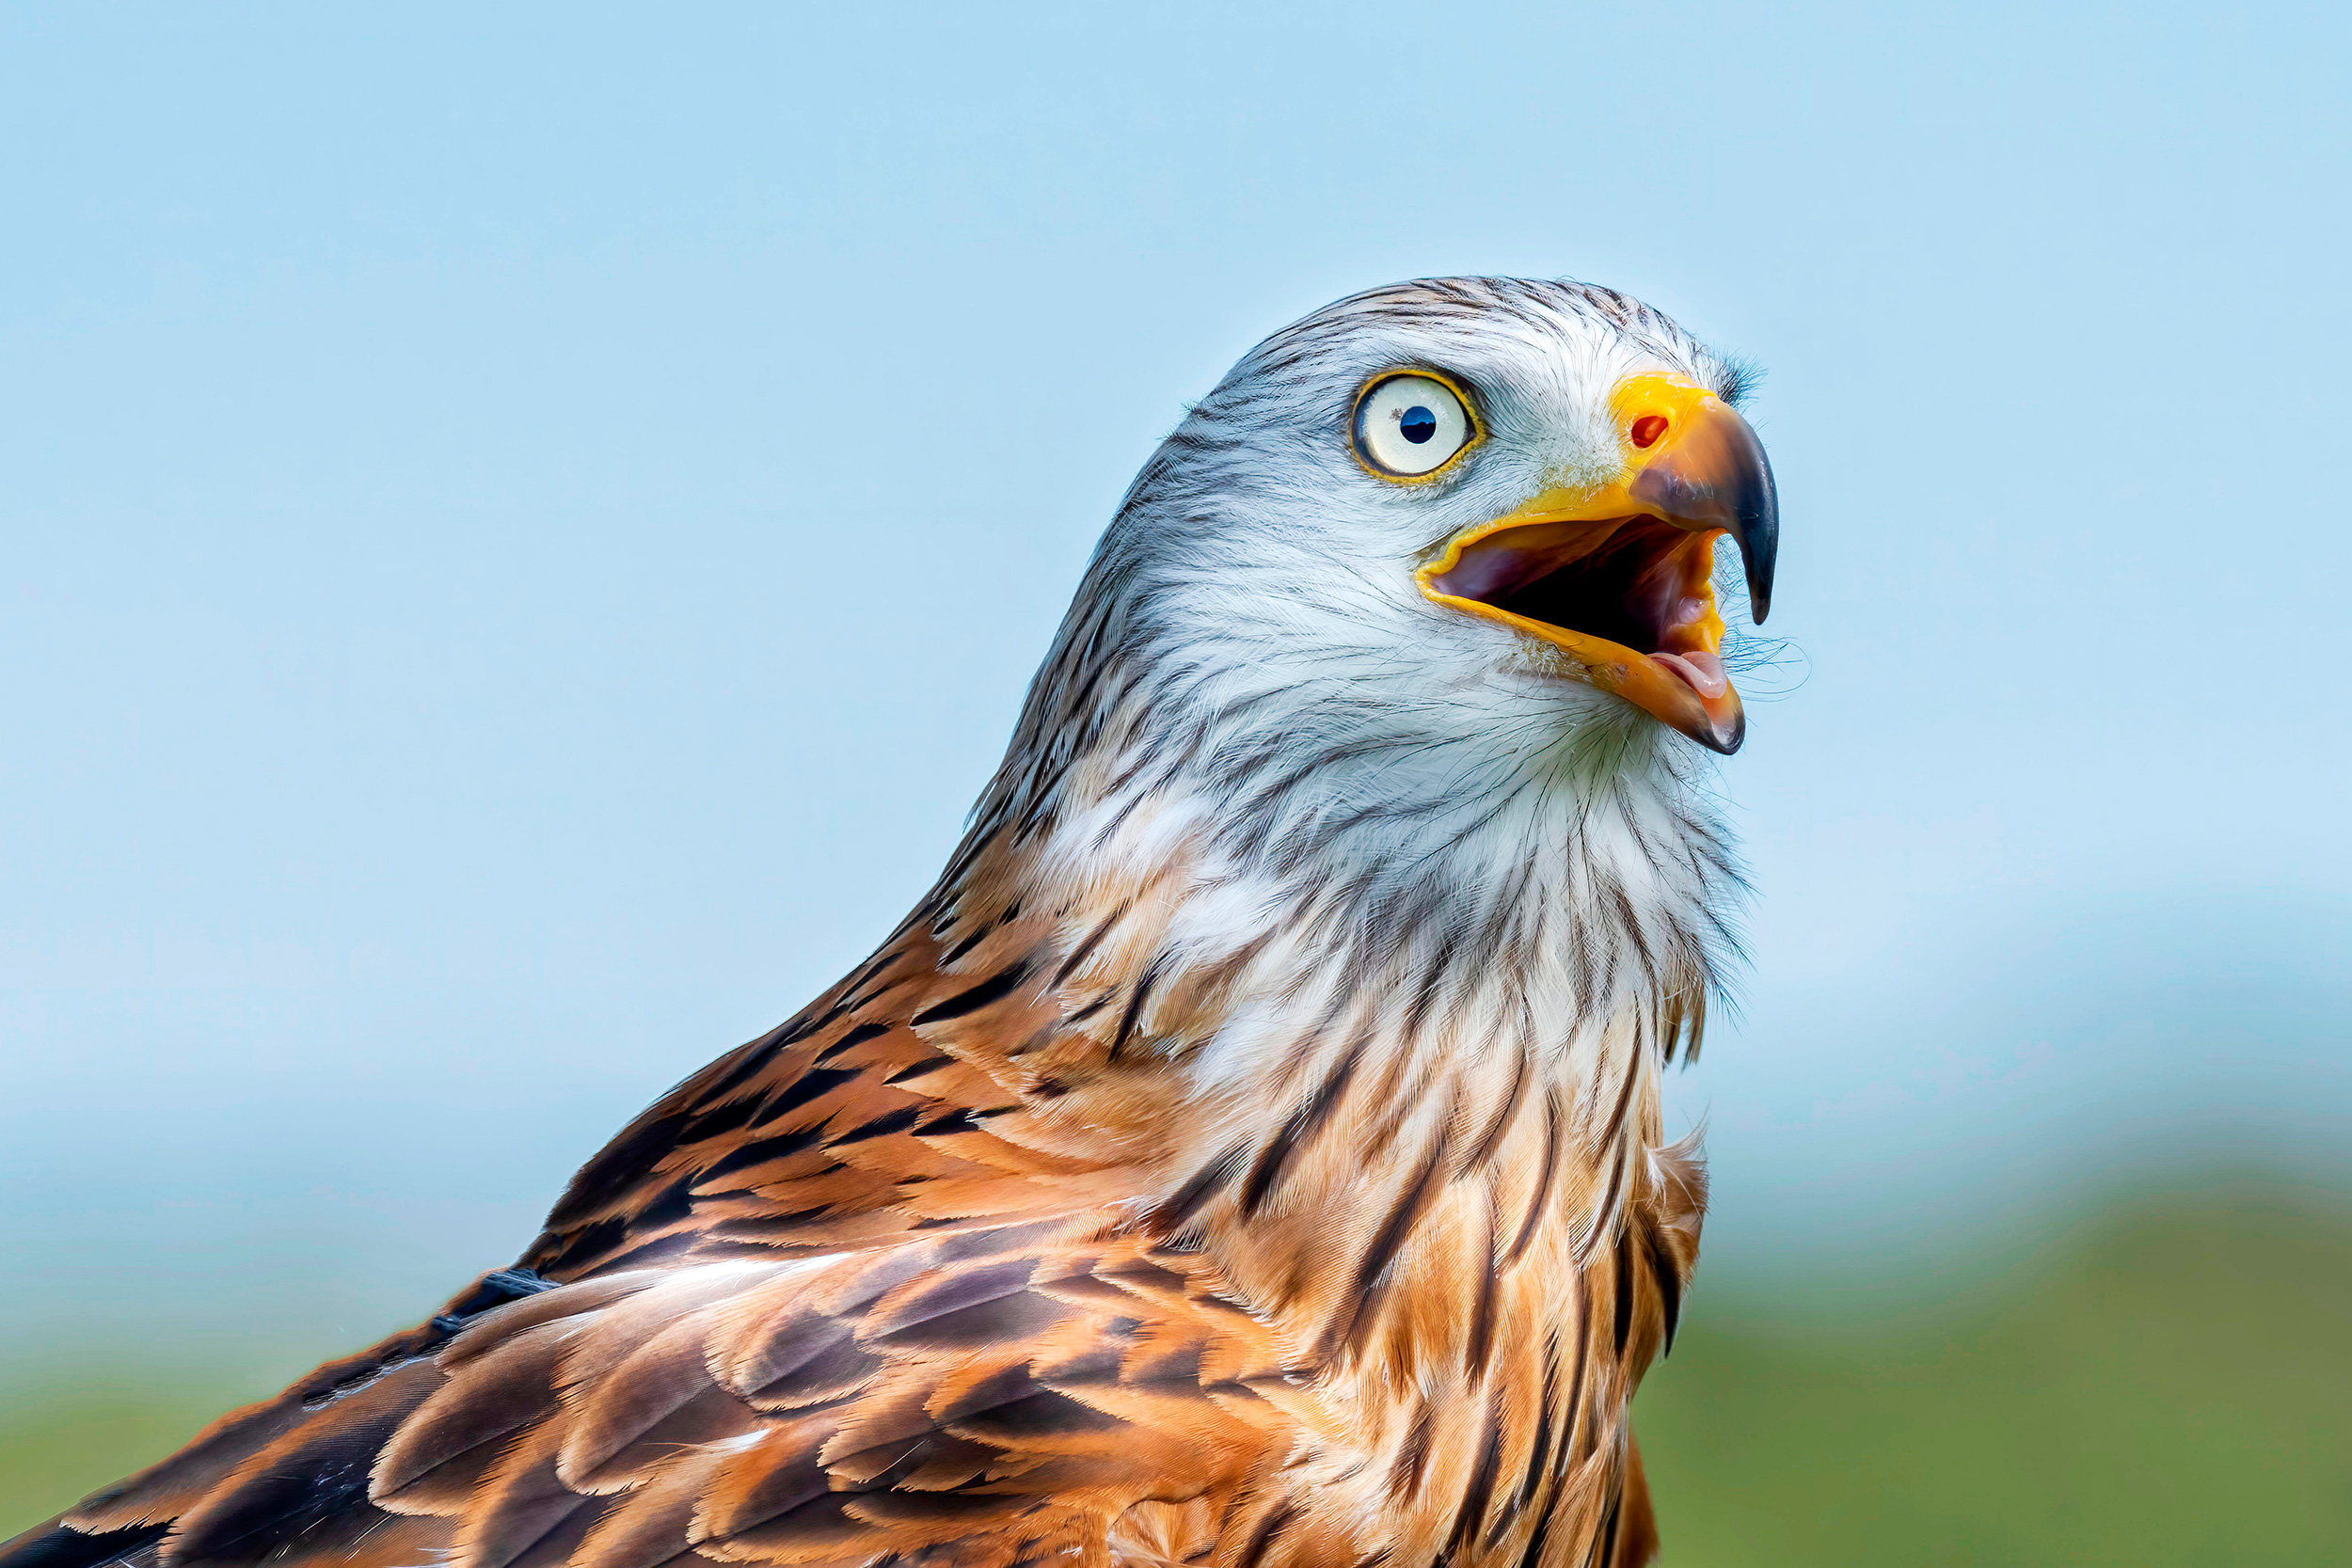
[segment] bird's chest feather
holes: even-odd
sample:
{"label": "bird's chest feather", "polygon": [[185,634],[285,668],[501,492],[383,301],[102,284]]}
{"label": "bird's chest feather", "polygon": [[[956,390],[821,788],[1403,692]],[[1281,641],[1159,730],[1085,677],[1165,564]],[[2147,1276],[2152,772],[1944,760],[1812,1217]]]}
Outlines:
{"label": "bird's chest feather", "polygon": [[[1704,1180],[1688,1150],[1659,1148],[1656,1061],[1629,1024],[1597,1054],[1602,1076],[1593,1084],[1546,1073],[1543,1064],[1429,1072],[1406,1089],[1409,1110],[1373,1091],[1330,1112],[1337,1128],[1327,1146],[1283,1158],[1265,1144],[1246,1160],[1239,1190],[1197,1234],[1237,1296],[1265,1315],[1314,1398],[1284,1465],[1302,1512],[1286,1528],[1339,1544],[1388,1543],[1400,1561],[1576,1561],[1589,1542],[1629,1528],[1627,1508],[1646,1518],[1625,1408],[1643,1371],[1667,1344],[1696,1253]],[[1271,1197],[1246,1174],[1270,1157],[1283,1164]]]}

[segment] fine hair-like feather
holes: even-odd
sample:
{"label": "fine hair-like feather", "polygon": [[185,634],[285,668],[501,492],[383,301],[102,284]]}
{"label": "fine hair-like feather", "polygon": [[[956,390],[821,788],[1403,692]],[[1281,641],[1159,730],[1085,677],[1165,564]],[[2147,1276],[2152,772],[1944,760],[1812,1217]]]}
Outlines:
{"label": "fine hair-like feather", "polygon": [[[1671,1345],[1706,1198],[1694,1146],[1663,1143],[1659,1075],[1699,1042],[1740,882],[1694,748],[1606,692],[1530,673],[1496,627],[1442,610],[1412,589],[1411,568],[1447,537],[1544,486],[1590,483],[1614,459],[1609,388],[1655,372],[1736,398],[1750,375],[1627,295],[1580,283],[1465,278],[1404,283],[1340,301],[1260,343],[1182,422],[1142,469],[1089,567],[998,768],[942,879],[872,957],[787,1023],[722,1057],[660,1100],[582,1168],[517,1266],[487,1275],[428,1322],[217,1423],[176,1454],[0,1550],[0,1568],[235,1564],[626,1568],[685,1563],[882,1564],[1592,1565],[1644,1561],[1656,1536],[1626,1405],[1645,1368]],[[1437,483],[1381,484],[1350,456],[1346,413],[1365,378],[1395,367],[1441,369],[1476,397],[1488,447]]]}

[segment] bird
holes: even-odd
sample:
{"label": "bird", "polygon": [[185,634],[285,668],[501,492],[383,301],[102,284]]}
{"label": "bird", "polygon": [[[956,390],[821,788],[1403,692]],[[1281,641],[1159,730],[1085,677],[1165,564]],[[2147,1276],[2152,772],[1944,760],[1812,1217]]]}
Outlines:
{"label": "bird", "polygon": [[1266,337],[1175,425],[1124,494],[1028,691],[1009,744],[937,882],[867,958],[788,1022],[721,1056],[659,1099],[576,1173],[531,1246],[420,1323],[212,1424],[175,1453],[0,1547],[0,1568],[549,1568],[1212,1565],[1216,1568],[1630,1568],[1653,1556],[1659,1533],[1628,1406],[1645,1370],[1670,1349],[1695,1265],[1708,1184],[1696,1135],[1666,1139],[1661,1078],[1694,1053],[1738,950],[1747,881],[1718,793],[1746,721],[1724,661],[1770,609],[1778,492],[1743,403],[1754,374],[1633,296],[1573,280],[1427,277],[1352,294]]}

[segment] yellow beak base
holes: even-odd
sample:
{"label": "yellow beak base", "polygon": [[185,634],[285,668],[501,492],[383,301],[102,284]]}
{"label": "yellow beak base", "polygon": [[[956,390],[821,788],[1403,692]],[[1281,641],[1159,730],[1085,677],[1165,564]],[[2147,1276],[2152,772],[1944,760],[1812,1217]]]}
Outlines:
{"label": "yellow beak base", "polygon": [[1769,606],[1777,529],[1776,494],[1761,447],[1744,420],[1710,393],[1667,377],[1644,375],[1622,385],[1612,402],[1626,435],[1627,467],[1616,481],[1589,490],[1545,490],[1502,516],[1458,534],[1415,575],[1421,590],[1432,602],[1507,626],[1529,641],[1550,672],[1607,689],[1708,748],[1728,755],[1744,738],[1744,710],[1718,657],[1724,630],[1712,582],[1713,542],[1727,533],[1741,546],[1752,604],[1759,621]]}

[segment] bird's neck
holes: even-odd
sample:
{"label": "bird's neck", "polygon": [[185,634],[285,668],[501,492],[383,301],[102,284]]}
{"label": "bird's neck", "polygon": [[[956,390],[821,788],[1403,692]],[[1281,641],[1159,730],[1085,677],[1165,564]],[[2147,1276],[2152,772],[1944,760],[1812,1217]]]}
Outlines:
{"label": "bird's neck", "polygon": [[[1656,896],[1655,845],[1588,808],[1573,832],[1548,847],[1517,832],[1518,864],[1430,867],[1419,907],[1413,881],[1323,864],[1286,875],[1238,863],[1201,830],[1201,805],[1179,798],[1137,802],[1120,814],[1074,812],[1051,833],[977,840],[929,908],[943,963],[977,987],[1001,975],[1036,998],[1037,1011],[1005,1040],[991,1074],[1055,1148],[1127,1171],[1131,1219],[1176,1248],[1207,1252],[1248,1306],[1302,1325],[1301,1355],[1387,1368],[1399,1376],[1425,1361],[1433,1336],[1464,1353],[1502,1317],[1541,1312],[1578,1261],[1610,1242],[1626,1206],[1655,1185],[1661,1069],[1699,1030],[1708,975],[1686,912]],[[1399,889],[1386,908],[1366,907],[1365,887]]]}
{"label": "bird's neck", "polygon": [[1659,1078],[1666,1059],[1695,1037],[1708,977],[1651,924],[1605,924],[1621,900],[1591,898],[1596,877],[1627,875],[1560,853],[1505,884],[1518,903],[1440,901],[1428,926],[1337,918],[1319,899],[1343,879],[1262,879],[1206,850],[1184,808],[1142,804],[1106,836],[1099,820],[1078,843],[978,842],[923,914],[938,1001],[913,1021],[927,1046],[982,1068],[993,1096],[984,1125],[1009,1145],[1055,1163],[1012,1207],[1095,1209],[1108,1227],[1139,1238],[1274,1331],[1315,1437],[1302,1449],[1303,1481],[1337,1516],[1367,1519],[1433,1553],[1455,1540],[1466,1562],[1521,1545],[1486,1533],[1496,1486],[1510,1486],[1526,1517],[1559,1515],[1564,1541],[1604,1530],[1626,1449],[1625,1410],[1635,1382],[1663,1343],[1695,1254],[1702,1185],[1694,1161],[1661,1145]]}

